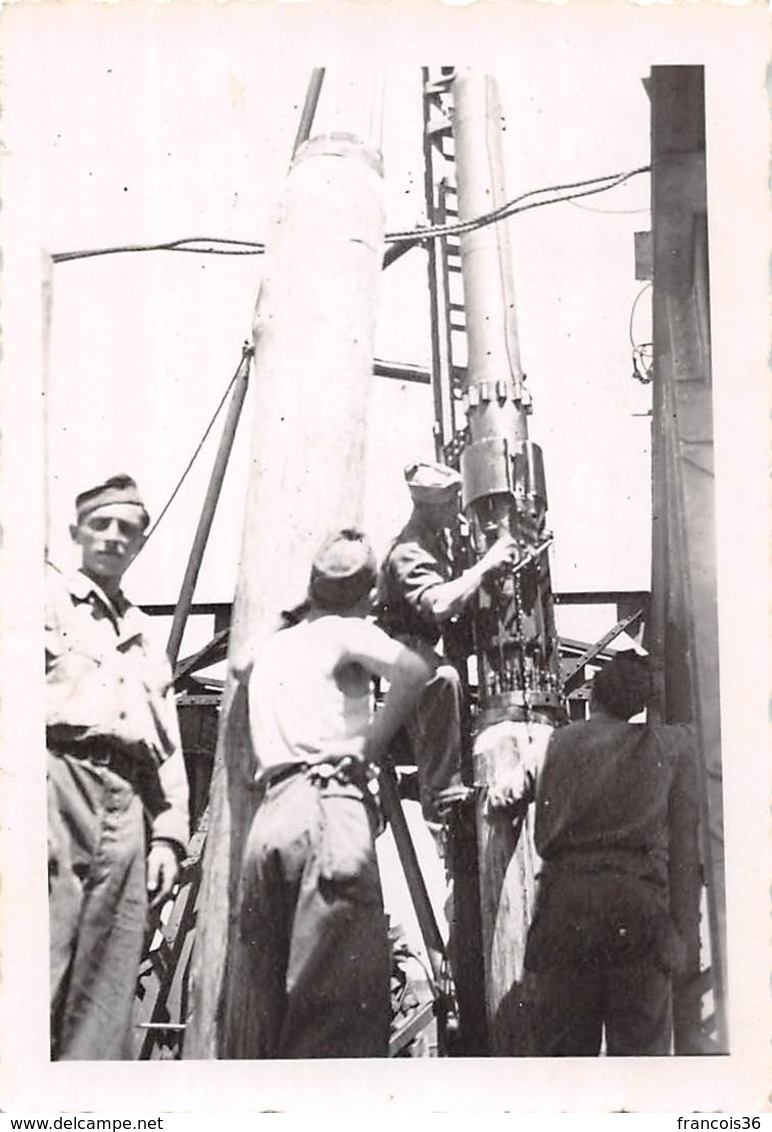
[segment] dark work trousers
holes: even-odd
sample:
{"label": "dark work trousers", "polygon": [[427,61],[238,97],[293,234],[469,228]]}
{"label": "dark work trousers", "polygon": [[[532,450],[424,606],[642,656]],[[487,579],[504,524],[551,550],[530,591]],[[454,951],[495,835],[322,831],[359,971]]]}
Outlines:
{"label": "dark work trousers", "polygon": [[51,1026],[51,1055],[54,1060],[118,1060],[130,1057],[130,1023],[146,920],[147,898],[143,814],[140,800],[130,783],[103,767],[63,754],[48,754],[49,885]]}
{"label": "dark work trousers", "polygon": [[[436,823],[441,820],[437,807],[437,794],[449,786],[460,784],[460,738],[461,686],[459,674],[452,664],[438,663],[435,674],[426,684],[405,725],[418,770],[420,797],[424,820]],[[410,637],[405,643],[428,656],[436,662],[441,660],[431,649]]]}
{"label": "dark work trousers", "polygon": [[639,877],[614,872],[592,873],[559,870],[550,874],[543,873],[526,950],[527,993],[535,1056],[598,1056],[605,1029],[605,1052],[610,1056],[662,1056],[670,1054],[672,1027],[671,978],[668,962],[669,919],[661,890]]}
{"label": "dark work trousers", "polygon": [[653,961],[603,969],[557,968],[527,974],[528,1002],[534,1042],[533,1057],[591,1057],[600,1054],[602,1034],[605,1027],[605,1051],[608,1056],[667,1056],[671,1051],[671,983],[668,974]]}
{"label": "dark work trousers", "polygon": [[387,1056],[390,1025],[390,955],[374,842],[375,815],[358,787],[333,780],[318,786],[301,771],[269,788],[259,806],[245,847],[239,901],[239,942],[231,959],[226,1056],[237,1058],[339,1058]]}

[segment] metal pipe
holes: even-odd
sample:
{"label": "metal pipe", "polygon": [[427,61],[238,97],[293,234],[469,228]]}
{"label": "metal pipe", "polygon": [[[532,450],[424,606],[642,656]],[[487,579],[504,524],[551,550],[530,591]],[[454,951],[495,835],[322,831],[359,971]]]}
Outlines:
{"label": "metal pipe", "polygon": [[445,949],[426,887],[416,852],[402,807],[393,770],[389,767],[383,767],[380,776],[380,794],[385,815],[389,822],[418,922],[435,982],[440,985],[443,975],[443,965],[445,958]]}
{"label": "metal pipe", "polygon": [[[502,534],[509,533],[519,544],[521,562],[488,590],[487,599],[473,609],[479,687],[472,755],[475,785],[480,787],[476,808],[480,900],[490,1052],[495,1055],[524,1055],[528,1039],[518,1004],[523,975],[525,941],[533,907],[537,864],[530,814],[517,825],[486,807],[486,789],[506,782],[526,756],[537,765],[561,706],[558,642],[554,624],[547,549],[552,537],[544,528],[547,504],[541,450],[528,440],[527,415],[531,407],[520,362],[510,244],[506,222],[473,228],[459,238],[469,348],[466,393],[469,441],[461,453],[464,505],[478,552]],[[501,132],[502,112],[495,82],[489,77],[463,68],[455,72],[453,129],[457,170],[459,220],[470,221],[506,203]]]}
{"label": "metal pipe", "polygon": [[250,363],[253,351],[251,346],[245,346],[243,352],[213,468],[176,606],[166,651],[173,666],[177,660],[197,581],[225,475],[248,385]]}
{"label": "metal pipe", "polygon": [[309,139],[325,75],[325,68],[314,68],[311,75],[301,116],[298,126],[293,146],[292,154],[294,158],[302,144]]}
{"label": "metal pipe", "polygon": [[[514,441],[527,438],[526,407],[523,401],[523,381],[516,316],[512,258],[507,222],[478,227],[460,236],[469,345],[468,384],[470,399],[468,418],[472,441],[495,436]],[[507,203],[501,136],[502,110],[494,78],[466,69],[458,69],[453,84],[455,103],[454,132],[456,148],[459,218],[462,222],[487,213]]]}

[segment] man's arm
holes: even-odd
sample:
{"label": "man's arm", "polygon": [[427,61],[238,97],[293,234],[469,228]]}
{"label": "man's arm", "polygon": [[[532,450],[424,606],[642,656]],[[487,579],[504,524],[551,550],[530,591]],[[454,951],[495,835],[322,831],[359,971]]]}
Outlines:
{"label": "man's arm", "polygon": [[386,749],[389,742],[404,723],[427,681],[433,674],[433,666],[419,654],[395,641],[372,623],[351,618],[346,625],[344,646],[345,662],[358,664],[373,675],[389,681],[389,688],[383,705],[375,714],[363,738],[362,756],[367,760],[378,761]]}
{"label": "man's arm", "polygon": [[152,906],[159,905],[170,896],[179,871],[179,860],[185,853],[189,837],[188,797],[189,789],[182,749],[174,690],[171,681],[162,696],[164,738],[169,750],[168,756],[159,768],[158,776],[162,792],[168,806],[153,818],[147,869],[147,884]]}
{"label": "man's arm", "polygon": [[459,613],[472,595],[479,589],[487,575],[505,564],[515,564],[518,558],[517,544],[511,536],[503,535],[494,543],[477,563],[467,569],[457,578],[427,588],[420,599],[424,609],[436,622],[440,623]]}

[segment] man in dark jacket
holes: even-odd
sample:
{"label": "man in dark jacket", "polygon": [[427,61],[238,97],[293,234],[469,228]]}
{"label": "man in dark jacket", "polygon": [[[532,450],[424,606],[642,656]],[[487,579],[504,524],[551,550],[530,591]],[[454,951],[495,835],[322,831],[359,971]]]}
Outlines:
{"label": "man in dark jacket", "polygon": [[450,533],[459,521],[461,478],[452,468],[441,464],[419,463],[407,467],[404,473],[414,506],[410,519],[391,544],[382,565],[379,580],[379,622],[388,634],[427,657],[434,671],[406,725],[419,774],[421,804],[424,817],[431,825],[439,821],[437,799],[444,789],[460,783],[460,678],[454,666],[435,652],[445,626],[460,614],[491,572],[518,559],[516,543],[508,534],[499,538],[475,564],[462,571],[455,570],[450,554]]}
{"label": "man in dark jacket", "polygon": [[525,962],[529,986],[536,1056],[594,1056],[599,1054],[604,1030],[607,1055],[668,1055],[672,1039],[671,978],[681,967],[699,896],[695,752],[688,727],[629,723],[651,699],[653,688],[649,660],[630,650],[616,655],[594,678],[589,721],[570,724],[553,734],[537,784],[535,845],[543,861],[535,914],[528,937]]}

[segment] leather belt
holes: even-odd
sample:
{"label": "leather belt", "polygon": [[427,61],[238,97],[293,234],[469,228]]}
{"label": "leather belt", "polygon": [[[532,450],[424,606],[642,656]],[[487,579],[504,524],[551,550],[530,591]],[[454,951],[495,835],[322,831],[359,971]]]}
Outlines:
{"label": "leather belt", "polygon": [[88,737],[67,742],[48,737],[48,749],[56,755],[66,755],[97,767],[105,768],[123,779],[132,786],[136,786],[139,778],[142,759],[147,757],[144,753],[106,737]]}

